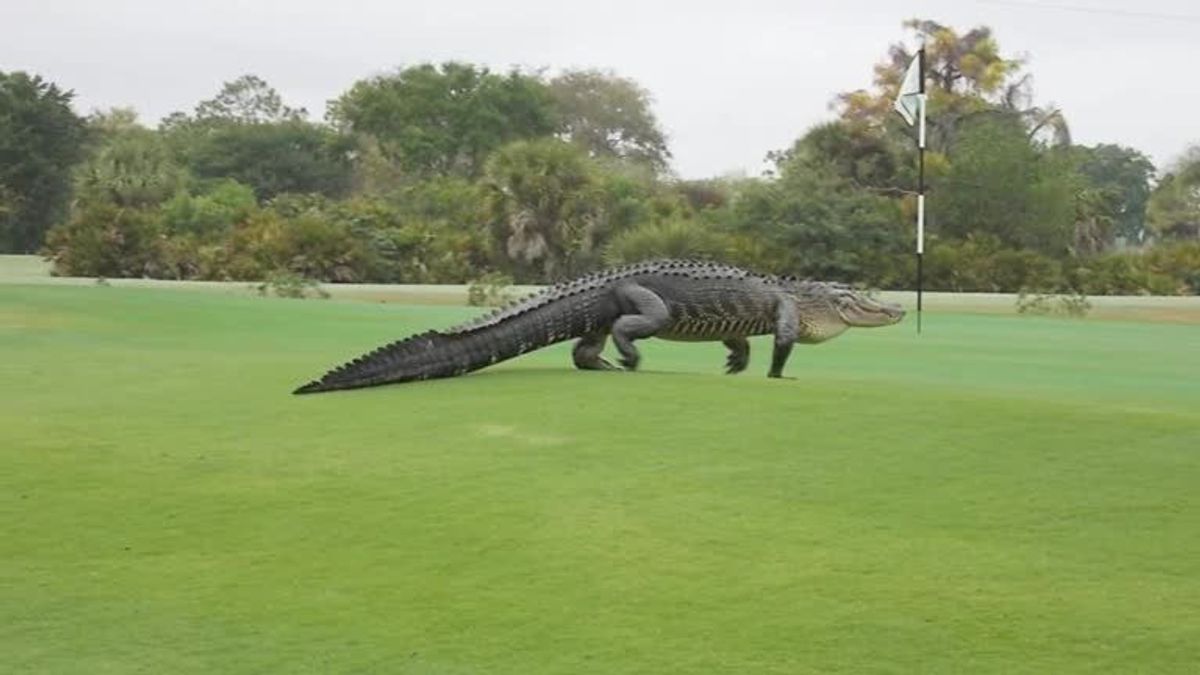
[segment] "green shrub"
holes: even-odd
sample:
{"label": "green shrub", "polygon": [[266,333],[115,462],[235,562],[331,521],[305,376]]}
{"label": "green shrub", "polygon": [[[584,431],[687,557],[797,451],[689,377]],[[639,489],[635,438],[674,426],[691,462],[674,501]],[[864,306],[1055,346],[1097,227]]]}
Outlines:
{"label": "green shrub", "polygon": [[1030,294],[1025,291],[1021,291],[1016,302],[1016,309],[1018,313],[1032,315],[1048,315],[1055,314],[1078,318],[1083,318],[1090,312],[1092,305],[1086,296],[1080,293],[1062,295],[1045,293],[1038,293]]}
{"label": "green shrub", "polygon": [[622,232],[611,239],[604,252],[604,259],[607,264],[613,265],[631,263],[654,258],[683,258],[722,259],[731,247],[731,239],[697,220],[671,220],[661,223],[650,223]]}
{"label": "green shrub", "polygon": [[970,237],[963,241],[940,241],[927,249],[926,259],[928,287],[935,290],[962,292],[1013,292],[1019,289],[1053,292],[1062,288],[1064,283],[1061,264],[1057,261],[1034,251],[1005,248],[996,237],[983,235]]}
{"label": "green shrub", "polygon": [[514,298],[511,288],[513,281],[509,275],[498,272],[491,272],[470,283],[468,287],[468,306],[500,306],[511,302]]}
{"label": "green shrub", "polygon": [[315,281],[290,272],[282,271],[271,272],[263,282],[253,287],[262,296],[273,295],[284,298],[302,299],[311,298],[327,299],[331,296]]}
{"label": "green shrub", "polygon": [[191,235],[203,237],[223,236],[229,232],[235,224],[246,218],[257,206],[253,189],[232,180],[221,180],[196,196],[183,192],[179,193],[162,205],[162,218],[164,227],[171,235]]}
{"label": "green shrub", "polygon": [[1008,249],[997,251],[990,260],[989,269],[989,285],[997,291],[1011,291],[1015,289],[1030,289],[1046,292],[1052,292],[1062,288],[1064,281],[1061,265],[1058,261],[1030,250],[1017,250]]}
{"label": "green shrub", "polygon": [[112,203],[89,201],[78,204],[67,222],[51,228],[43,254],[53,261],[53,274],[57,276],[158,277],[163,270],[163,232],[156,212],[152,210],[118,206]]}
{"label": "green shrub", "polygon": [[1043,293],[1038,293],[1030,295],[1023,291],[1018,296],[1016,303],[1016,309],[1019,314],[1040,315],[1047,315],[1052,313],[1053,309],[1051,296]]}
{"label": "green shrub", "polygon": [[362,281],[368,257],[364,243],[353,235],[345,224],[327,219],[317,212],[305,211],[280,213],[272,209],[257,212],[235,228],[225,245],[225,258],[217,271],[225,278],[240,280],[263,279],[274,272],[285,271],[318,281],[351,282]]}
{"label": "green shrub", "polygon": [[1092,306],[1086,295],[1080,293],[1076,293],[1059,296],[1058,301],[1061,312],[1069,316],[1081,318],[1087,315],[1090,311]]}
{"label": "green shrub", "polygon": [[1144,255],[1135,253],[1114,253],[1084,260],[1070,272],[1070,286],[1083,293],[1094,295],[1176,295],[1182,283],[1165,274],[1150,269]]}
{"label": "green shrub", "polygon": [[1158,245],[1145,252],[1143,256],[1146,267],[1153,273],[1163,275],[1178,283],[1176,293],[1200,295],[1200,241],[1189,242],[1172,242]]}
{"label": "green shrub", "polygon": [[357,270],[359,279],[387,283],[464,283],[488,267],[488,232],[481,226],[471,227],[475,206],[459,203],[455,198],[456,194],[470,203],[472,193],[453,181],[431,181],[427,187],[405,189],[388,199],[360,198],[337,202],[325,200],[304,201],[291,197],[271,206],[293,217],[303,214],[318,214],[332,226],[344,229],[362,248],[361,268]]}

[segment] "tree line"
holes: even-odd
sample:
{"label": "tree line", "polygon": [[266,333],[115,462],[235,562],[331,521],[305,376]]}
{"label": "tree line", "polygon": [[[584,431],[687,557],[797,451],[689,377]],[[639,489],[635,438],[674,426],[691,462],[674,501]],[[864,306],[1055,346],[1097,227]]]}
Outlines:
{"label": "tree line", "polygon": [[[807,130],[790,146],[769,154],[765,176],[682,180],[672,175],[669,144],[653,112],[650,93],[632,80],[604,71],[498,72],[468,63],[417,64],[356,82],[330,104],[322,122],[287,104],[268,83],[251,74],[226,83],[214,97],[147,127],[128,109],[101,110],[81,119],[71,108],[72,93],[33,74],[0,72],[0,252],[42,252],[62,275],[254,281],[282,273],[330,282],[457,283],[499,275],[526,283],[557,281],[607,265],[660,256],[713,258],[762,270],[894,288],[914,286],[913,238],[915,163],[912,132],[890,109],[911,52],[898,42],[875,68],[874,87],[837,95],[832,119]],[[1062,112],[1035,105],[1024,62],[1004,56],[987,27],[960,32],[932,21],[913,20],[904,27],[927,42],[929,112],[927,281],[930,288],[960,291],[1070,290],[1087,293],[1200,293],[1200,145],[1185,151],[1177,163],[1159,171],[1144,154],[1121,145],[1075,145]]]}

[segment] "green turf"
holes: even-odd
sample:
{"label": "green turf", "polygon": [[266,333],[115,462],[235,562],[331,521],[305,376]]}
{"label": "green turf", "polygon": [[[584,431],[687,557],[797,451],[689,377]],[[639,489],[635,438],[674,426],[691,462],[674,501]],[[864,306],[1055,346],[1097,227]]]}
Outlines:
{"label": "green turf", "polygon": [[563,345],[465,378],[309,397],[289,397],[291,387],[387,339],[466,318],[468,309],[269,299],[133,289],[7,286],[0,294],[0,671],[25,673],[914,673],[1193,673],[1200,656],[1200,331],[1195,326],[962,315],[931,315],[919,340],[910,324],[849,334],[827,345],[796,349],[786,382],[765,379],[767,345],[757,342],[750,374],[723,377],[720,346],[648,342],[642,374],[576,372]]}

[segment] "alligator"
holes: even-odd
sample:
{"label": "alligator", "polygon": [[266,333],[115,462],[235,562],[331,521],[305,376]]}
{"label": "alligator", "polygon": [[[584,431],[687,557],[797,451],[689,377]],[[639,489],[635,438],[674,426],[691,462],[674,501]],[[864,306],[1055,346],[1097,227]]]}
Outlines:
{"label": "alligator", "polygon": [[448,330],[426,332],[393,342],[332,370],[293,392],[303,394],[458,376],[561,341],[577,339],[572,354],[575,367],[586,370],[606,370],[618,368],[600,356],[610,335],[625,369],[636,370],[641,358],[634,341],[651,337],[681,341],[721,341],[729,350],[725,371],[732,374],[746,370],[750,355],[748,336],[774,334],[774,348],[768,377],[779,378],[795,343],[813,344],[832,339],[851,327],[871,327],[895,324],[905,316],[899,305],[880,302],[843,284],[766,275],[719,263],[684,260],[656,260],[609,269],[550,287],[515,303]]}

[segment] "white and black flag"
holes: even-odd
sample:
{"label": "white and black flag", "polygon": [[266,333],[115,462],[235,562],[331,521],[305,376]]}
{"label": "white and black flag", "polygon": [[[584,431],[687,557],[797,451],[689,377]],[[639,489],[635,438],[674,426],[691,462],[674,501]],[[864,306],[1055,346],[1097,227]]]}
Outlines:
{"label": "white and black flag", "polygon": [[920,52],[912,60],[901,83],[898,95],[894,103],[894,108],[905,120],[911,126],[917,123],[921,108],[923,104],[923,97],[924,91],[921,74],[922,66]]}

